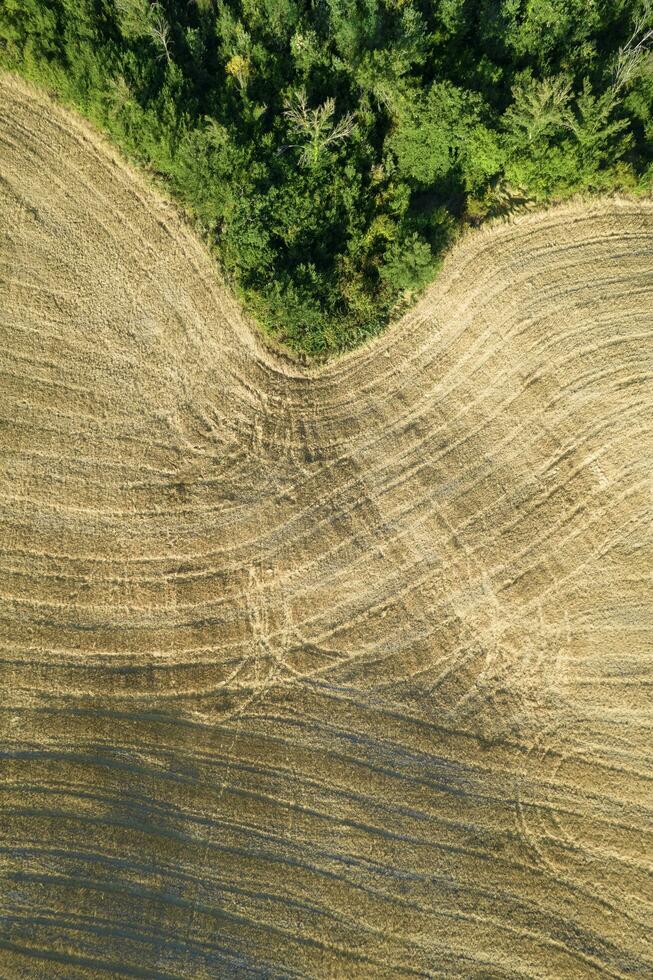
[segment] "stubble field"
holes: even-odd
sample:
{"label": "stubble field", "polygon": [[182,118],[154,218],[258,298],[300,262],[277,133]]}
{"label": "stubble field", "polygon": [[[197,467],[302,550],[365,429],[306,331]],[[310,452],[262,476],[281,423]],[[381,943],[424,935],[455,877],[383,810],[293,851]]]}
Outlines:
{"label": "stubble field", "polygon": [[0,977],[213,977],[648,977],[653,972],[651,690],[653,202],[616,199],[576,202],[491,227],[464,238],[418,306],[367,348],[320,367],[305,368],[269,350],[245,320],[206,253],[175,213],[84,124],[23,84],[0,78],[0,455],[0,732]]}

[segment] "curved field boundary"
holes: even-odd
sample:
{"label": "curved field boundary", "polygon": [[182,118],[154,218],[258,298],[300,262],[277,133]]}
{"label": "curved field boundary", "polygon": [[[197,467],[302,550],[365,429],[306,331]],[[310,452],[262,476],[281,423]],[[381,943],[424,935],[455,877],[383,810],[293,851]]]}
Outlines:
{"label": "curved field boundary", "polygon": [[319,368],[304,368],[270,351],[250,328],[205,252],[173,211],[85,125],[38,93],[7,77],[0,79],[0,524],[0,729],[0,975],[8,977],[549,977],[643,977],[651,974],[651,569],[653,203],[620,199],[577,202],[470,234],[453,252],[436,284],[403,320],[366,348]]}

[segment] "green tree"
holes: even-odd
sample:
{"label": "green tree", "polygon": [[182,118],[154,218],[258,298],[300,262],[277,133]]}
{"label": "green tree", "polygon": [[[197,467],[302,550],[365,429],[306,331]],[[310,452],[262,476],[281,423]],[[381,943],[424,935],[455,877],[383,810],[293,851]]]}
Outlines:
{"label": "green tree", "polygon": [[479,95],[461,89],[450,83],[435,83],[429,89],[425,98],[414,101],[403,114],[388,141],[388,146],[397,160],[399,172],[419,185],[428,186],[446,178],[454,169],[459,173],[461,182],[469,189],[477,189],[501,169],[503,158],[498,142],[481,118],[487,111]]}
{"label": "green tree", "polygon": [[380,270],[380,278],[391,286],[393,290],[400,294],[417,291],[432,278],[436,267],[436,263],[429,244],[414,231],[403,239],[393,242],[385,254],[383,265]]}

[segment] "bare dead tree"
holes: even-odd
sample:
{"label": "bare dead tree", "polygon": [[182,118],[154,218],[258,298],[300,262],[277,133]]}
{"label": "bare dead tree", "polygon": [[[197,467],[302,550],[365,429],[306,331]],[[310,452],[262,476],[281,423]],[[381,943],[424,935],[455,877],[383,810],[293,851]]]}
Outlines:
{"label": "bare dead tree", "polygon": [[305,91],[301,90],[287,100],[284,114],[297,134],[303,141],[291,146],[303,146],[301,161],[304,165],[315,166],[323,150],[332,145],[349,137],[353,131],[355,124],[355,115],[348,113],[336,122],[334,118],[335,110],[335,99],[329,98],[321,105],[313,109],[309,108]]}
{"label": "bare dead tree", "polygon": [[151,4],[148,31],[149,36],[160,49],[161,56],[166,58],[167,62],[171,63],[170,42],[170,29],[163,10],[158,2]]}
{"label": "bare dead tree", "polygon": [[116,10],[119,16],[119,22],[121,31],[125,37],[148,37],[160,50],[160,57],[165,57],[168,63],[172,61],[170,47],[170,28],[166,18],[165,13],[158,0],[115,0]]}
{"label": "bare dead tree", "polygon": [[632,34],[624,46],[620,48],[615,62],[612,88],[615,94],[628,87],[636,76],[644,69],[653,70],[653,56],[651,52],[651,46],[653,42],[653,28],[647,28],[651,15],[651,4],[647,3],[635,22]]}

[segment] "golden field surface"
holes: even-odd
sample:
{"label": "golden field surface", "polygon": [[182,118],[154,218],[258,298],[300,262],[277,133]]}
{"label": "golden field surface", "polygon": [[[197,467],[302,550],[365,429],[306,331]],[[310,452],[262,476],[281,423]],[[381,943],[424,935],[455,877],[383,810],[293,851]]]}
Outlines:
{"label": "golden field surface", "polygon": [[207,253],[174,211],[81,121],[6,76],[0,82],[0,372],[1,467],[0,650],[0,978],[134,977],[161,978],[648,977],[652,976],[652,558],[653,202],[600,198],[526,214],[464,237],[416,308],[368,347],[322,366],[303,367],[269,350],[242,315]]}

